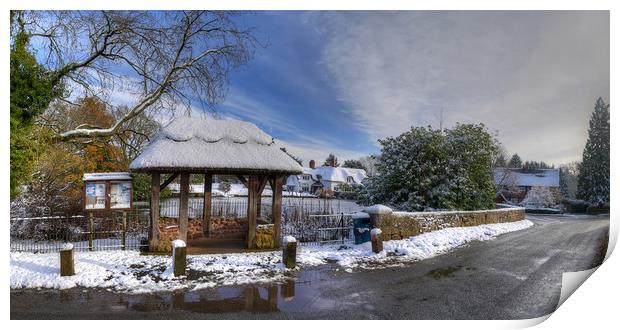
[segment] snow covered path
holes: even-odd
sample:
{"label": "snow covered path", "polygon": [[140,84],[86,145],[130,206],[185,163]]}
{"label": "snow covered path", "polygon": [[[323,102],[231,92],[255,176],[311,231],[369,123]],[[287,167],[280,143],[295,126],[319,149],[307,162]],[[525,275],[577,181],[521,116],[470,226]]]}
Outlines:
{"label": "snow covered path", "polygon": [[[185,289],[195,290],[213,286],[280,281],[295,277],[297,270],[287,270],[281,263],[281,252],[268,252],[233,254],[201,255],[188,256],[188,277],[165,279],[163,274],[171,261],[171,257],[161,256],[142,256],[136,251],[103,251],[99,252],[76,252],[75,259],[76,275],[69,277],[59,277],[59,255],[55,253],[44,254],[24,253],[10,253],[10,285],[11,289],[30,288],[46,288],[63,289],[77,286],[88,287],[101,287],[131,293],[139,293]],[[533,225],[529,220],[514,222],[471,227],[449,228],[423,234],[402,240],[384,241],[384,252],[377,254],[372,253],[370,243],[356,245],[302,246],[298,248],[298,269],[333,262],[349,271],[359,268],[393,267],[408,262],[429,258],[449,251],[472,241],[487,240],[502,234],[527,228]]]}

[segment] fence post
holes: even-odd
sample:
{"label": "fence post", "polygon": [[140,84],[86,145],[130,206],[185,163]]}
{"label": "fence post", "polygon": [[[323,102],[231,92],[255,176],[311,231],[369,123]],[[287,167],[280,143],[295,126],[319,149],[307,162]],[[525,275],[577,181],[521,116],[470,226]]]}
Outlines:
{"label": "fence post", "polygon": [[122,242],[122,250],[125,250],[126,248],[126,237],[127,223],[127,219],[129,216],[129,212],[125,211],[123,217],[122,230],[121,234]]}
{"label": "fence post", "polygon": [[375,253],[379,253],[384,250],[383,249],[383,245],[382,240],[380,236],[381,235],[381,231],[379,228],[375,228],[371,230],[371,237],[372,251]]}
{"label": "fence post", "polygon": [[296,250],[297,244],[296,239],[292,236],[285,236],[283,240],[283,246],[284,244],[283,253],[283,258],[282,262],[286,267],[291,269],[296,267]]}
{"label": "fence post", "polygon": [[74,255],[73,244],[67,243],[62,246],[60,253],[60,276],[71,276],[75,275],[74,260]]}
{"label": "fence post", "polygon": [[172,241],[173,266],[173,270],[174,276],[181,276],[186,274],[186,245],[185,241],[181,240]]}
{"label": "fence post", "polygon": [[89,220],[89,224],[88,222],[89,230],[88,246],[89,251],[93,251],[93,242],[94,232],[93,234],[94,228],[94,224],[93,213],[91,212],[90,211],[88,216]]}

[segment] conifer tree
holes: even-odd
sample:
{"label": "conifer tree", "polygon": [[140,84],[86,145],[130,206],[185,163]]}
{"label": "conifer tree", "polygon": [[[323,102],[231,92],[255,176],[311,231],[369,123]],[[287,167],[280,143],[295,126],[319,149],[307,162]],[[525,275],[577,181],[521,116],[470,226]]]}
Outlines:
{"label": "conifer tree", "polygon": [[508,163],[508,167],[513,168],[522,168],[523,164],[521,159],[519,155],[515,153],[513,155]]}
{"label": "conifer tree", "polygon": [[608,203],[610,199],[610,141],[609,104],[606,104],[600,96],[596,102],[595,109],[591,116],[589,125],[588,138],[583,154],[582,161],[578,178],[578,192],[577,197],[591,203],[599,204]]}

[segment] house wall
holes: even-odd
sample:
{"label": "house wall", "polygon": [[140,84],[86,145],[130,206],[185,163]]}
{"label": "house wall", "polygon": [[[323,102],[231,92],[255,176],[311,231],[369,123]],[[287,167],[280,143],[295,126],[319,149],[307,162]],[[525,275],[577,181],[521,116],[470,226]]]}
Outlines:
{"label": "house wall", "polygon": [[436,212],[389,212],[381,214],[370,214],[373,221],[373,226],[381,229],[383,240],[402,239],[432,231],[452,227],[463,227],[497,223],[518,221],[524,219],[524,208],[506,208],[480,211]]}

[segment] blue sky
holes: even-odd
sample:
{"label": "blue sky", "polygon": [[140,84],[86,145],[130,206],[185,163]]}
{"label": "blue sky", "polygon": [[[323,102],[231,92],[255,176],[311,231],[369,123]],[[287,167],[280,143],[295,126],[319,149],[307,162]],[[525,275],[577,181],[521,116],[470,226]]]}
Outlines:
{"label": "blue sky", "polygon": [[219,113],[253,122],[278,139],[286,142],[306,162],[313,158],[321,161],[326,158],[329,152],[333,152],[341,159],[354,158],[378,152],[377,146],[369,140],[365,133],[352,123],[351,115],[347,105],[339,100],[337,91],[325,66],[322,62],[321,53],[324,41],[321,34],[316,32],[307,21],[306,14],[301,12],[257,12],[242,16],[243,23],[257,28],[256,34],[261,42],[266,43],[266,47],[259,47],[251,61],[231,75],[230,90],[223,104],[215,106]]}
{"label": "blue sky", "polygon": [[[609,103],[610,47],[609,11],[484,11],[372,11],[260,11],[243,13],[235,18],[241,26],[254,27],[256,36],[267,47],[259,47],[251,61],[231,73],[228,93],[224,101],[214,107],[220,115],[251,121],[273,136],[306,163],[312,158],[320,162],[333,152],[341,161],[381,152],[376,139],[399,135],[413,126],[438,126],[443,113],[444,128],[459,123],[483,123],[495,133],[509,154],[517,153],[525,160],[543,161],[557,165],[580,159],[586,141],[589,117],[599,96]],[[136,96],[121,90],[115,90],[110,97],[120,105],[131,104]]]}
{"label": "blue sky", "polygon": [[258,12],[242,16],[243,23],[257,28],[257,34],[261,40],[268,40],[268,46],[257,50],[256,56],[246,65],[232,74],[229,92],[224,103],[215,108],[223,114],[252,121],[278,139],[285,141],[306,162],[311,158],[322,160],[332,151],[342,160],[379,152],[378,138],[398,135],[412,126],[438,125],[441,111],[445,127],[460,122],[483,122],[493,131],[498,131],[500,140],[509,153],[519,153],[523,158],[558,164],[580,159],[587,135],[588,120],[598,95],[609,101],[609,16],[607,12]]}

